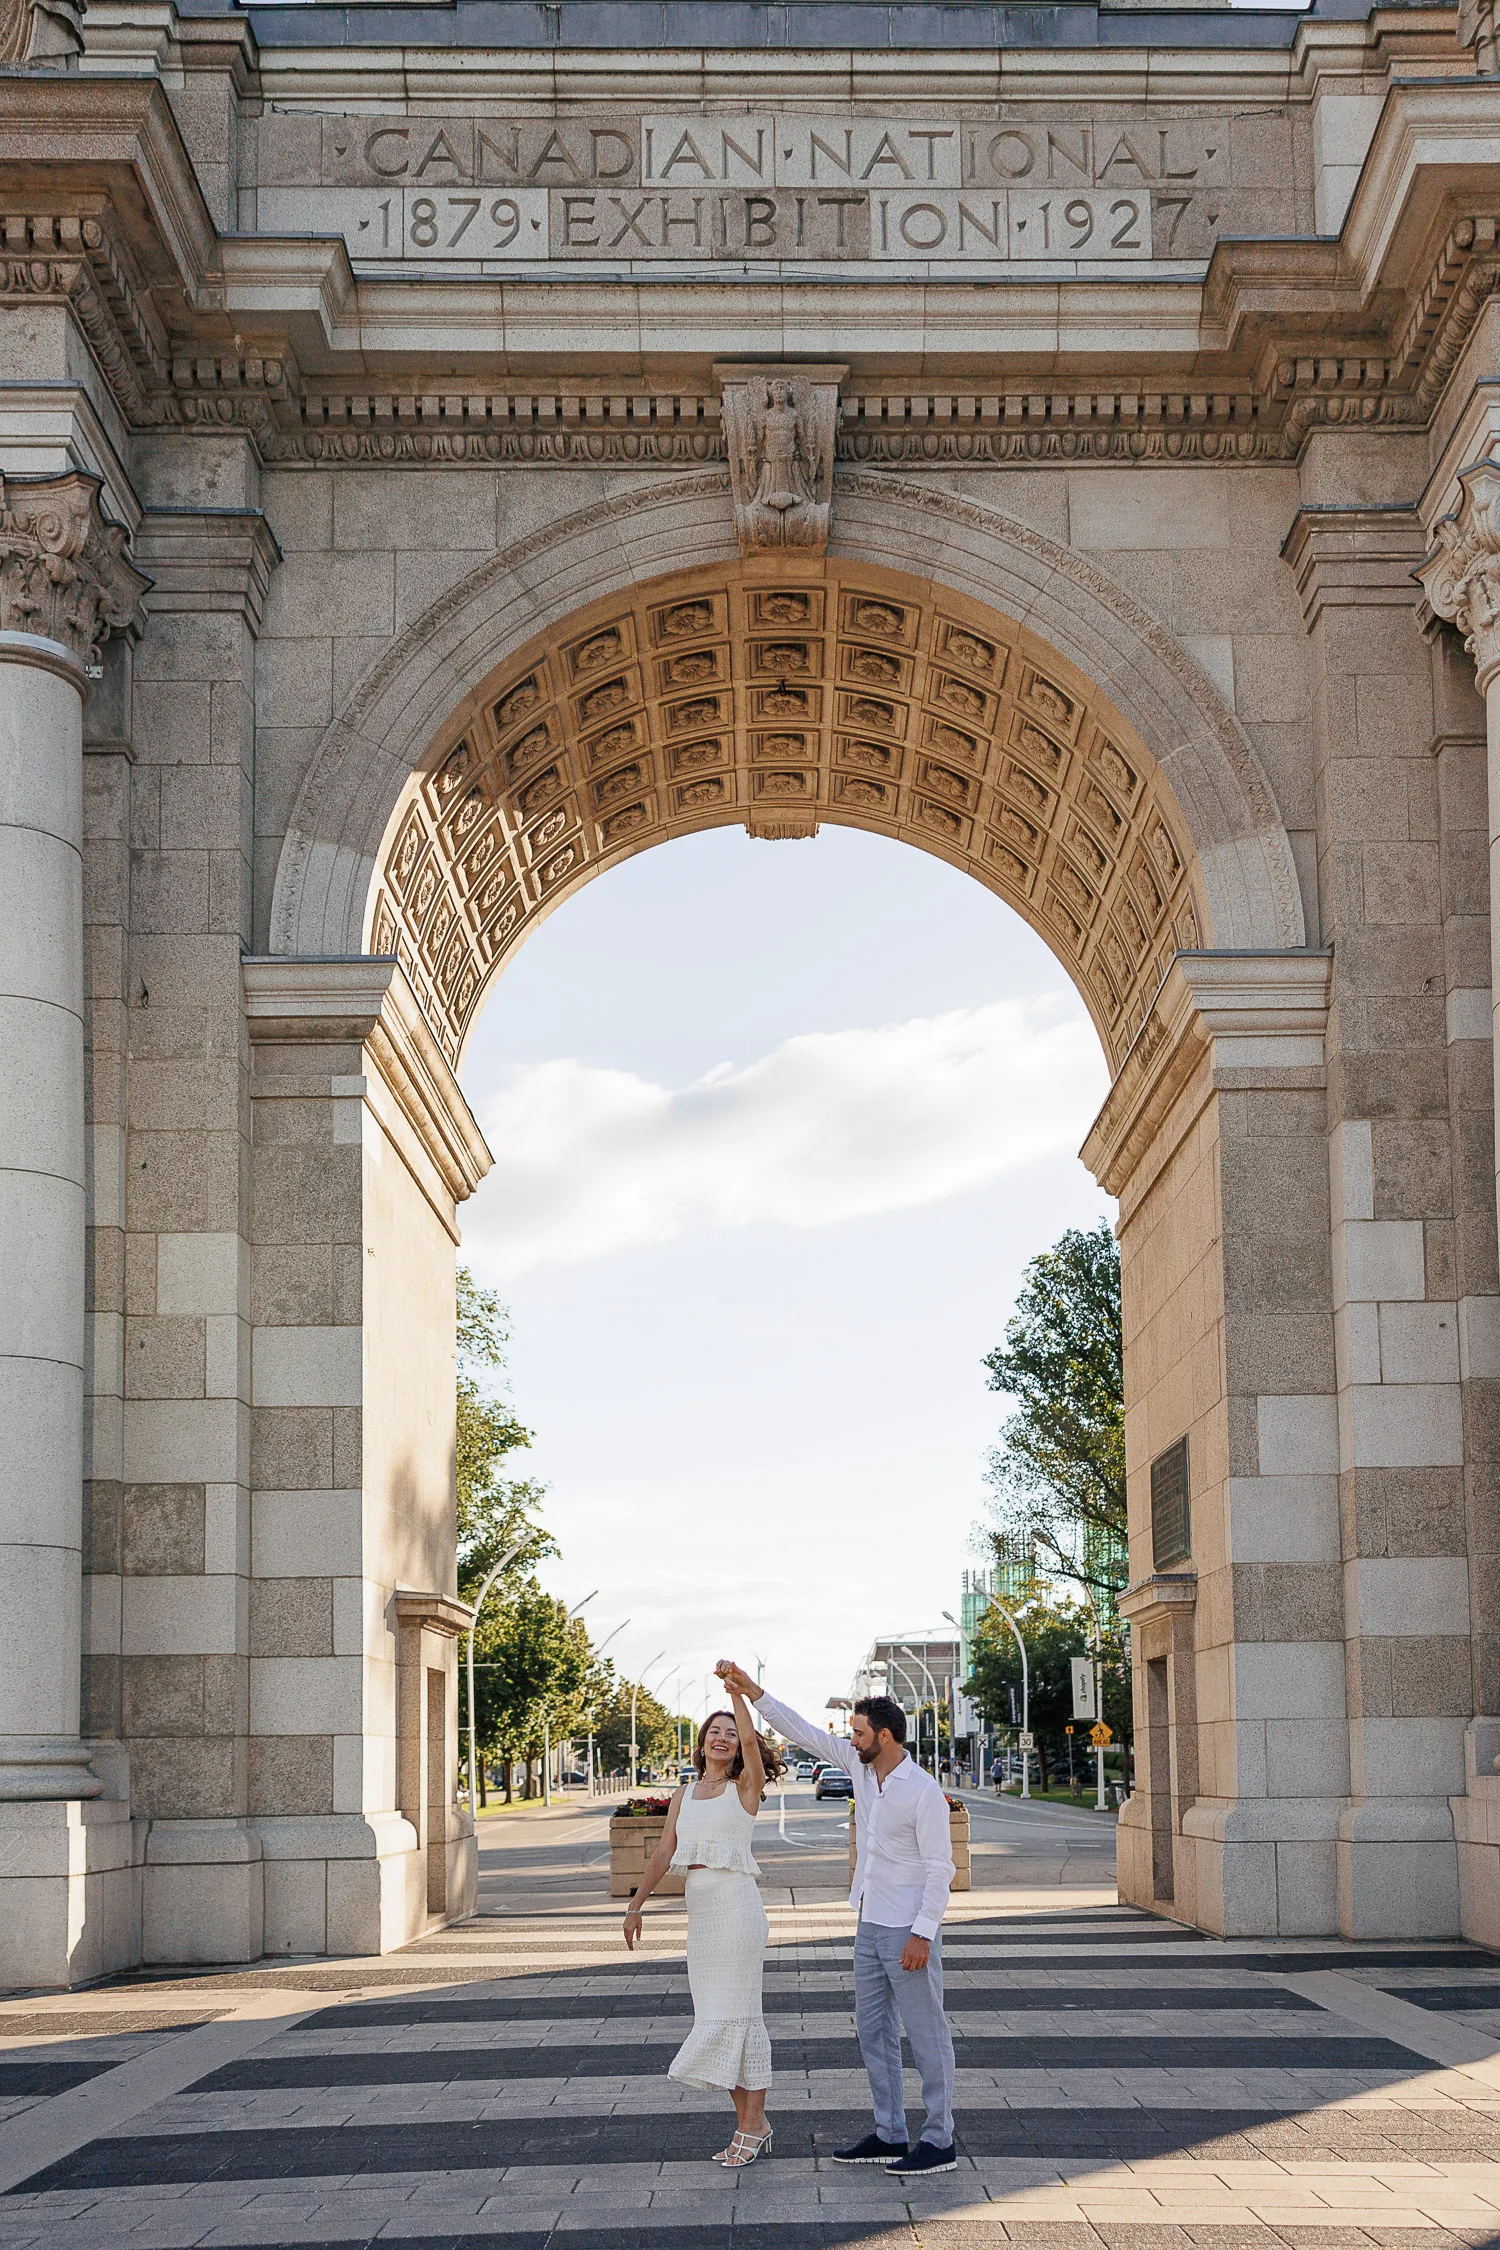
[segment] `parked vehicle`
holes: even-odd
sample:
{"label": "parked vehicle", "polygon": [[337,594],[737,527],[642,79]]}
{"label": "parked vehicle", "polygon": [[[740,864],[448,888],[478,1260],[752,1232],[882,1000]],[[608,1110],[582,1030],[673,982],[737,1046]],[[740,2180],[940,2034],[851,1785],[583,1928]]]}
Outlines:
{"label": "parked vehicle", "polygon": [[824,1765],[818,1769],[814,1782],[814,1798],[820,1801],[826,1798],[853,1798],[852,1778],[841,1767],[833,1765]]}

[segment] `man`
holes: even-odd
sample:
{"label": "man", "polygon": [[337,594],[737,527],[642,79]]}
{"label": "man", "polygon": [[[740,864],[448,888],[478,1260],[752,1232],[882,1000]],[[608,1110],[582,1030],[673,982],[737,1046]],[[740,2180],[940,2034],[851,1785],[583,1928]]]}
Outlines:
{"label": "man", "polygon": [[[849,1740],[827,1733],[769,1694],[740,1666],[725,1659],[718,1674],[759,1708],[768,1726],[849,1772],[854,1787],[858,1853],[850,1903],[859,1916],[855,1944],[855,2012],[858,2037],[872,2092],[876,2130],[833,2156],[841,2164],[883,2164],[890,2174],[907,2179],[956,2169],[952,2115],[954,2048],[944,2012],[940,1929],[954,1874],[947,1801],[935,1782],[905,1751],[906,1717],[899,1704],[883,1694],[855,1702]],[[901,2029],[903,2022],[920,2077],[927,2118],[917,2147],[908,2146],[901,2058]]]}

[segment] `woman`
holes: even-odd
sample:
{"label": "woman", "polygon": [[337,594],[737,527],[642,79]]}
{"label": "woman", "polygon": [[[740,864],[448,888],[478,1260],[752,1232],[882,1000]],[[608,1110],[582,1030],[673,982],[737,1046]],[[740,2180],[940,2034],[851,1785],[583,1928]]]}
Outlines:
{"label": "woman", "polygon": [[732,2091],[738,2130],[713,2160],[726,2168],[744,2168],[769,2150],[773,2134],[765,2119],[765,2093],[771,2082],[770,2046],[762,2015],[761,1978],[769,1925],[756,1886],[759,1870],[751,1852],[753,1822],[768,1780],[780,1773],[780,1755],[756,1733],[743,1695],[731,1688],[733,1711],[713,1713],[699,1729],[694,1757],[697,1780],[675,1792],[661,1839],[628,1906],[624,1921],[625,1942],[632,1951],[641,1933],[643,1904],[670,1867],[685,1869],[688,1979],[694,2006],[694,2028],[669,2066],[669,2075],[691,2085]]}

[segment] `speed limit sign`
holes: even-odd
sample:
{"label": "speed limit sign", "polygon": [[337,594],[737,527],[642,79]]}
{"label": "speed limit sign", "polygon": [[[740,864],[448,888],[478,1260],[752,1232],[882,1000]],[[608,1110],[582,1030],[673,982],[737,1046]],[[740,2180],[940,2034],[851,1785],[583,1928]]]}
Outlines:
{"label": "speed limit sign", "polygon": [[1029,1731],[1022,1731],[1019,1736],[1019,1746],[1022,1752],[1031,1752],[1035,1746],[1034,1734]]}

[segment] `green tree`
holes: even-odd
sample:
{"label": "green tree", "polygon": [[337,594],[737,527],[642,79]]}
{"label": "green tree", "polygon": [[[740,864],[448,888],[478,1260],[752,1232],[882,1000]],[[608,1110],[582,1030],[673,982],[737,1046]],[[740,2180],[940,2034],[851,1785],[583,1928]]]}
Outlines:
{"label": "green tree", "polygon": [[534,1479],[518,1479],[504,1473],[510,1455],[531,1446],[531,1433],[518,1419],[504,1387],[509,1319],[495,1292],[481,1289],[464,1266],[457,1271],[457,1395],[456,1486],[458,1549],[458,1588],[461,1598],[472,1599],[489,1570],[512,1548],[519,1548],[502,1585],[519,1581],[537,1562],[558,1551],[554,1539],[537,1518],[546,1488]]}
{"label": "green tree", "polygon": [[[1092,1624],[1087,1608],[1068,1602],[1053,1604],[1034,1597],[1015,1612],[1026,1647],[1029,1678],[1029,1720],[1036,1743],[1042,1788],[1055,1768],[1067,1769],[1067,1726],[1072,1720],[1071,1659],[1089,1655]],[[991,1605],[982,1613],[971,1643],[971,1675],[965,1689],[1002,1733],[1011,1731],[1012,1690],[1018,1731],[1023,1706],[1021,1661],[1011,1630],[998,1609]],[[1132,1723],[1129,1675],[1123,1636],[1118,1628],[1105,1628],[1101,1668],[1103,1715],[1118,1741],[1128,1745]],[[1078,1726],[1074,1751],[1087,1751],[1087,1725]]]}
{"label": "green tree", "polygon": [[598,1669],[583,1621],[568,1618],[566,1603],[545,1593],[530,1575],[515,1589],[494,1595],[481,1616],[475,1634],[476,1732],[486,1760],[498,1753],[504,1764],[506,1801],[512,1795],[511,1765],[519,1760],[525,1767],[524,1796],[532,1797],[535,1762],[543,1756],[548,1733],[556,1741],[587,1723],[588,1686]]}
{"label": "green tree", "polygon": [[[629,1772],[631,1725],[631,1681],[615,1674],[613,1666],[606,1666],[609,1677],[593,1716],[596,1755],[601,1773]],[[690,1754],[695,1732],[691,1720],[679,1726],[675,1715],[647,1689],[641,1688],[636,1703],[636,1732],[638,1755],[642,1764],[659,1765],[675,1755],[679,1739]]]}
{"label": "green tree", "polygon": [[1035,1550],[1044,1576],[1050,1569],[1088,1585],[1102,1605],[1111,1605],[1126,1570],[1126,1496],[1119,1253],[1110,1225],[1103,1220],[1091,1230],[1071,1230],[1028,1264],[1003,1344],[985,1358],[990,1389],[1011,1397],[1016,1410],[1004,1424],[989,1463],[988,1480],[994,1492],[992,1544],[1013,1553],[1018,1542]]}

